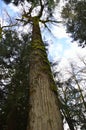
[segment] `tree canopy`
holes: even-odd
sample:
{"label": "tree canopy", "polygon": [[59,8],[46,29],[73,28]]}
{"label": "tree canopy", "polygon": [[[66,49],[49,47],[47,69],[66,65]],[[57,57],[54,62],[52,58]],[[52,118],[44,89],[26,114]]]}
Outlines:
{"label": "tree canopy", "polygon": [[[30,56],[27,57],[28,60],[29,58],[29,71],[25,72],[24,71],[21,75],[21,72],[25,70],[25,67],[20,73],[20,68],[18,73],[18,69],[17,71],[17,76],[21,76],[20,78],[24,77],[23,78],[22,80],[26,83],[22,84],[22,81],[19,81],[19,77],[15,78],[17,79],[14,78],[15,76],[12,77],[16,80],[14,80],[15,84],[13,84],[13,86],[16,91],[17,92],[13,92],[13,95],[16,96],[11,98],[14,99],[14,100],[11,106],[12,106],[12,110],[8,114],[7,130],[11,130],[9,129],[15,130],[18,123],[16,124],[15,120],[16,118],[14,114],[16,113],[16,109],[20,109],[20,108],[16,106],[19,105],[15,102],[18,101],[21,99],[19,96],[20,95],[22,90],[20,90],[20,93],[17,88],[21,89],[21,85],[23,85],[22,89],[28,84],[30,86],[28,91],[29,97],[28,101],[29,103],[28,115],[27,130],[32,129],[40,130],[45,129],[51,129],[53,128],[57,130],[63,130],[63,128],[61,116],[58,103],[58,98],[56,99],[55,91],[57,94],[56,88],[51,71],[50,66],[50,64],[48,60],[45,46],[42,40],[41,32],[39,24],[39,22],[41,22],[45,25],[46,22],[53,22],[52,19],[48,19],[51,17],[52,17],[53,6],[55,4],[48,3],[50,2],[39,0],[41,1],[34,1],[34,3],[31,1],[29,1],[30,6],[31,5],[28,9],[28,11],[26,8],[22,8],[22,12],[21,19],[16,19],[16,20],[21,22],[24,26],[25,25],[30,23],[32,28],[31,33],[32,33],[31,42]],[[27,83],[27,78],[24,76],[27,76],[27,72],[28,72],[28,74],[29,82]],[[28,62],[26,66],[25,63],[23,67],[20,64],[21,69],[24,67],[28,66]],[[34,16],[34,8],[37,11]],[[56,113],[52,110],[55,109]],[[43,15],[43,21],[41,18]],[[53,114],[48,114],[51,112]],[[24,52],[25,56],[28,56],[25,54]],[[27,42],[29,42],[28,39]],[[52,5],[52,8],[49,7],[51,7]],[[18,87],[17,85],[18,82]]]}
{"label": "tree canopy", "polygon": [[[27,110],[28,104],[28,88],[29,90],[28,79],[29,63],[29,59],[27,58],[29,54],[30,44],[29,39],[30,39],[29,35],[22,34],[21,39],[19,39],[18,33],[12,30],[4,30],[5,34],[1,41],[0,42],[0,127],[2,130],[6,129],[10,127],[9,121],[11,115],[11,122],[13,126],[16,130],[23,129],[21,130],[25,130],[27,125],[28,109]],[[16,123],[17,122],[19,123]]]}
{"label": "tree canopy", "polygon": [[[53,19],[52,13],[53,15],[53,10],[55,6],[58,1],[50,0],[49,1],[43,0],[27,0],[31,5],[31,7],[27,10],[29,11],[23,10],[22,9],[22,14],[21,19],[17,19],[25,25],[29,23],[33,24],[35,28],[32,35],[32,48],[29,44],[31,39],[28,35],[22,35],[22,39],[20,40],[17,33],[14,31],[10,30],[6,31],[5,35],[4,36],[0,42],[0,47],[1,49],[0,54],[1,64],[0,68],[1,72],[0,77],[1,83],[0,81],[1,86],[0,90],[1,98],[0,110],[1,112],[2,122],[1,120],[2,129],[6,128],[8,124],[7,125],[10,115],[11,115],[12,119],[18,121],[16,129],[20,130],[19,129],[23,130],[26,129],[27,121],[27,117],[28,109],[27,111],[28,94],[35,95],[33,94],[38,89],[34,89],[36,88],[43,85],[46,75],[47,75],[50,87],[52,87],[56,95],[57,93],[57,89],[53,80],[50,68],[50,65],[47,59],[46,49],[45,48],[42,41],[40,33],[41,33],[39,27],[39,22],[42,22],[45,26],[46,28],[46,23],[49,22],[58,22]],[[81,124],[81,128],[86,128],[86,125],[84,124],[85,118],[83,119],[84,115],[83,113],[84,109],[83,108],[83,104],[85,104],[83,99],[81,99],[82,94],[81,90],[76,89],[74,86],[77,85],[78,87],[78,80],[76,83],[76,74],[69,78],[68,81],[59,83],[61,82],[57,81],[56,83],[58,88],[59,97],[61,101],[60,108],[61,111],[66,120],[69,125],[70,129],[73,130],[76,126],[78,124],[77,121]],[[65,7],[64,8],[62,14],[62,16],[65,20],[65,22],[67,26],[67,32],[73,34],[71,35],[73,39],[73,40],[78,41],[82,47],[84,47],[86,43],[85,32],[85,16],[83,19],[83,17],[85,10],[83,8],[85,5],[84,0],[83,2],[79,1],[72,1],[72,2],[69,0]],[[18,4],[22,2],[23,4],[26,0],[4,0],[7,4],[12,3],[17,6],[18,6]],[[29,77],[31,80],[31,85],[35,86],[37,87],[32,87],[31,93],[27,92],[29,88]],[[34,16],[31,14],[36,6],[37,10],[37,16]],[[40,18],[45,15],[45,14],[43,15],[43,9],[45,12],[47,17],[42,19]],[[52,104],[52,100],[47,100],[49,97],[45,100]],[[31,76],[29,76],[29,71],[33,71]],[[32,64],[30,65],[31,69],[29,70],[29,65],[30,61]],[[32,96],[32,100],[34,98],[35,101],[36,96]],[[79,104],[77,100],[82,100]],[[11,124],[13,124],[16,126],[15,121]],[[52,123],[51,118],[50,118],[49,122]],[[47,87],[45,83],[45,87],[46,86],[44,91],[45,91]],[[38,9],[38,6],[42,7],[40,8],[42,9]],[[32,57],[29,57],[29,52],[31,52],[30,56]],[[34,79],[34,71],[36,75]],[[39,90],[41,91],[44,87],[43,87]],[[45,102],[44,96],[42,98]],[[17,112],[17,113],[16,117],[14,114]],[[42,70],[37,72],[36,70]],[[44,81],[43,81],[41,77],[43,77]],[[39,80],[41,83],[43,84],[39,84]],[[49,114],[48,118],[51,116]],[[39,102],[38,102],[39,105],[41,103]],[[77,107],[77,110],[74,109]],[[31,121],[34,122],[34,119]],[[36,66],[35,68],[34,70],[34,66]],[[32,105],[31,103],[30,101],[30,105]],[[82,109],[80,108],[82,105]],[[58,113],[54,113],[55,115]],[[22,126],[22,122],[24,122],[23,124]],[[37,99],[40,101],[39,98]],[[52,108],[51,106],[49,109]],[[70,109],[73,108],[74,110]],[[34,58],[37,57],[36,59]],[[11,108],[11,113],[10,111]],[[57,122],[56,125],[58,124]]]}
{"label": "tree canopy", "polygon": [[65,24],[67,28],[67,33],[70,33],[72,38],[73,38],[74,41],[78,41],[80,46],[84,47],[85,45],[86,47],[86,1],[84,0],[75,0],[71,1],[73,0],[68,0],[65,6],[63,7],[62,16],[65,22]]}
{"label": "tree canopy", "polygon": [[[56,63],[53,64],[53,72],[57,86],[58,86],[58,92],[60,103],[61,111],[63,116],[63,120],[65,119],[67,124],[68,124],[70,130],[73,130],[81,128],[79,129],[81,130],[85,130],[86,128],[86,115],[85,117],[86,111],[86,100],[85,102],[86,98],[85,90],[86,82],[86,71],[85,73],[86,68],[86,64],[85,57],[79,57],[77,58],[81,61],[80,62],[79,64],[75,64],[77,63],[73,61],[68,63],[70,64],[70,67],[66,67],[65,69],[65,73],[59,69],[58,70],[58,72],[55,68],[56,66],[58,67],[58,64]],[[66,75],[69,75],[67,79],[65,78],[64,80],[64,73],[66,78]],[[82,68],[80,64],[84,65],[82,66]]]}
{"label": "tree canopy", "polygon": [[[8,4],[12,3],[17,6],[19,3],[22,3],[26,1],[32,3],[34,7],[35,6],[36,6],[40,4],[41,2],[42,4],[42,0],[2,0],[7,4]],[[55,0],[57,1],[53,0],[46,0],[48,1],[44,0],[43,2],[45,5],[45,3],[52,7],[54,6],[52,5],[54,5],[60,1],[61,0]]]}

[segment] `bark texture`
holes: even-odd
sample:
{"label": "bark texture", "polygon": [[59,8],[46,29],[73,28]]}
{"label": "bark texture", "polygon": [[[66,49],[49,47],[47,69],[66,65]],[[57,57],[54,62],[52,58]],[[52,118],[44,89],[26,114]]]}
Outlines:
{"label": "bark texture", "polygon": [[29,123],[27,127],[27,130],[63,130],[62,120],[61,117],[59,108],[57,103],[57,99],[56,99],[54,91],[52,91],[51,87],[55,85],[51,74],[51,71],[47,57],[47,56],[44,45],[42,41],[41,33],[40,30],[39,25],[38,18],[34,17],[33,22],[33,34],[31,47],[30,62],[29,82],[30,88],[29,95],[30,93],[29,104],[30,108],[29,109],[29,117],[28,121]]}

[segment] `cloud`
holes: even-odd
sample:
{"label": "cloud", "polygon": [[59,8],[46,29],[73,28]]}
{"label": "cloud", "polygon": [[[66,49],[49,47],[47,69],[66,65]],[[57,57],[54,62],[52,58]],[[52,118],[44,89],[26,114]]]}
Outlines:
{"label": "cloud", "polygon": [[[86,48],[83,48],[79,47],[77,42],[72,42],[72,40],[69,36],[65,34],[67,32],[63,31],[65,33],[60,33],[62,34],[61,37],[57,35],[56,39],[58,40],[53,41],[53,43],[49,45],[49,59],[55,61],[61,60],[60,61],[59,67],[58,65],[60,72],[61,70],[63,74],[64,73],[65,76],[66,69],[69,68],[70,68],[70,62],[76,63],[77,65],[81,67],[83,64],[81,64],[81,62],[79,58],[79,57],[83,58],[81,57],[86,57]],[[69,75],[66,75],[66,78],[64,75],[64,79],[69,77]],[[60,27],[63,28],[63,27],[64,26]]]}
{"label": "cloud", "polygon": [[14,4],[9,4],[8,7],[9,8],[11,9],[9,10],[15,13],[21,12],[20,11],[20,6],[17,6],[19,7],[12,5]]}
{"label": "cloud", "polygon": [[55,37],[60,38],[58,39],[64,38],[68,38],[68,34],[66,32],[65,27],[62,26],[62,24],[57,25],[59,26],[53,26],[53,31],[52,31]]}
{"label": "cloud", "polygon": [[62,44],[58,43],[59,44],[55,44],[51,43],[53,44],[49,44],[48,50],[49,54],[49,58],[55,60],[55,61],[59,59],[60,58],[62,54],[63,48]]}
{"label": "cloud", "polygon": [[86,48],[83,48],[79,47],[77,42],[71,42],[71,39],[70,38],[65,41],[67,42],[65,43],[70,44],[70,48],[67,50],[65,50],[64,54],[64,58],[65,56],[68,60],[68,58],[72,58],[73,59],[78,57],[79,56],[85,56],[86,54]]}

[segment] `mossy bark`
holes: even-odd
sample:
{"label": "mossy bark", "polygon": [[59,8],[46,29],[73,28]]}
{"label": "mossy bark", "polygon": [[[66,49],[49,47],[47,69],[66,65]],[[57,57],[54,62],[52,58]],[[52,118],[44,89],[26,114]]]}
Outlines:
{"label": "mossy bark", "polygon": [[51,74],[51,71],[47,57],[47,56],[44,44],[43,43],[40,30],[39,25],[38,19],[35,18],[35,20],[33,20],[33,30],[32,34],[33,34],[32,38],[31,49],[30,59],[29,66],[29,84],[30,88],[29,93],[30,97],[29,98],[29,107],[30,105],[29,112],[29,116],[27,130],[63,130],[63,128],[61,116],[60,111],[58,106],[58,102],[55,95],[54,91],[50,87],[55,85]]}

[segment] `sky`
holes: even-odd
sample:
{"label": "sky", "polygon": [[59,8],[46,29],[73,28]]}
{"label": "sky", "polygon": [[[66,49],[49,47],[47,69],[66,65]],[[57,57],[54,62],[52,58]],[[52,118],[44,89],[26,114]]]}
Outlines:
{"label": "sky", "polygon": [[[66,33],[66,27],[62,24],[58,24],[58,26],[51,26],[51,28],[52,34],[47,32],[45,29],[42,35],[42,37],[46,39],[46,42],[47,40],[49,44],[48,49],[48,54],[49,60],[58,61],[60,60],[60,63],[59,68],[62,69],[63,69],[68,66],[69,61],[77,61],[75,62],[80,63],[79,58],[78,60],[78,56],[82,57],[86,57],[86,48],[84,48],[78,47],[78,46],[77,42],[72,42],[72,38],[70,38],[70,35]],[[13,10],[15,10],[15,12],[19,12],[19,8],[15,7],[11,4],[7,6],[8,5],[6,5],[0,0],[0,20],[1,24],[5,24],[6,15],[5,14],[6,12],[4,11],[8,10],[8,12],[10,15],[14,15]],[[60,13],[57,13],[57,11],[61,12],[61,8],[63,4],[62,2],[59,6],[59,8],[56,8],[55,12],[55,17],[59,18],[58,19],[59,21],[60,17]],[[2,16],[2,20],[1,18]]]}
{"label": "sky", "polygon": [[[82,55],[86,55],[85,49],[86,49],[86,48],[83,48],[78,47],[78,46],[77,42],[72,42],[72,38],[70,38],[69,34],[66,33],[66,28],[63,24],[59,24],[56,26],[51,26],[52,30],[51,29],[52,33],[52,34],[49,33],[45,31],[43,31],[44,33],[43,32],[43,37],[45,37],[49,44],[48,51],[49,56],[48,54],[48,56],[50,60],[58,61],[59,60],[63,61],[66,65],[67,60],[71,59],[75,60],[74,59],[76,60],[76,57],[79,55],[84,56]],[[0,22],[4,23],[5,21],[5,16],[6,18],[5,13],[7,9],[9,11],[7,12],[11,15],[15,14],[14,13],[13,10],[15,10],[15,12],[19,12],[19,8],[13,6],[12,4],[8,5],[8,6],[3,3],[2,0],[0,2],[0,6],[1,4],[0,9],[1,7],[0,11],[0,15],[1,15],[3,19],[4,20]],[[61,2],[56,9],[55,17],[57,17],[59,21],[60,17],[60,13],[56,13],[61,11],[61,8],[63,4],[63,2]]]}
{"label": "sky", "polygon": [[[50,28],[52,33],[47,32],[49,31],[43,30],[41,29],[43,33],[42,34],[43,39],[47,39],[45,40],[48,41],[49,44],[48,49],[48,57],[50,61],[60,61],[60,63],[58,67],[60,68],[58,69],[64,71],[65,69],[65,68],[69,67],[69,63],[70,61],[77,62],[79,65],[80,63],[80,59],[79,61],[78,57],[86,57],[86,48],[84,48],[78,47],[78,43],[76,42],[72,42],[72,37],[71,39],[70,34],[66,33],[66,27],[62,24],[61,23],[56,26],[50,25]],[[16,14],[15,12],[19,13],[19,7],[14,6],[11,4],[7,6],[8,5],[5,5],[1,0],[0,3],[1,7],[0,12],[3,20],[2,21],[3,25],[4,24],[6,20],[6,9],[10,15],[13,16],[14,16],[14,12]],[[64,0],[61,0],[61,2],[58,6],[55,10],[55,14],[54,12],[55,17],[59,20],[61,20],[60,14],[62,6],[64,3],[62,1]],[[26,32],[26,28],[27,28],[26,26],[25,30]],[[21,32],[21,27],[20,30]]]}

